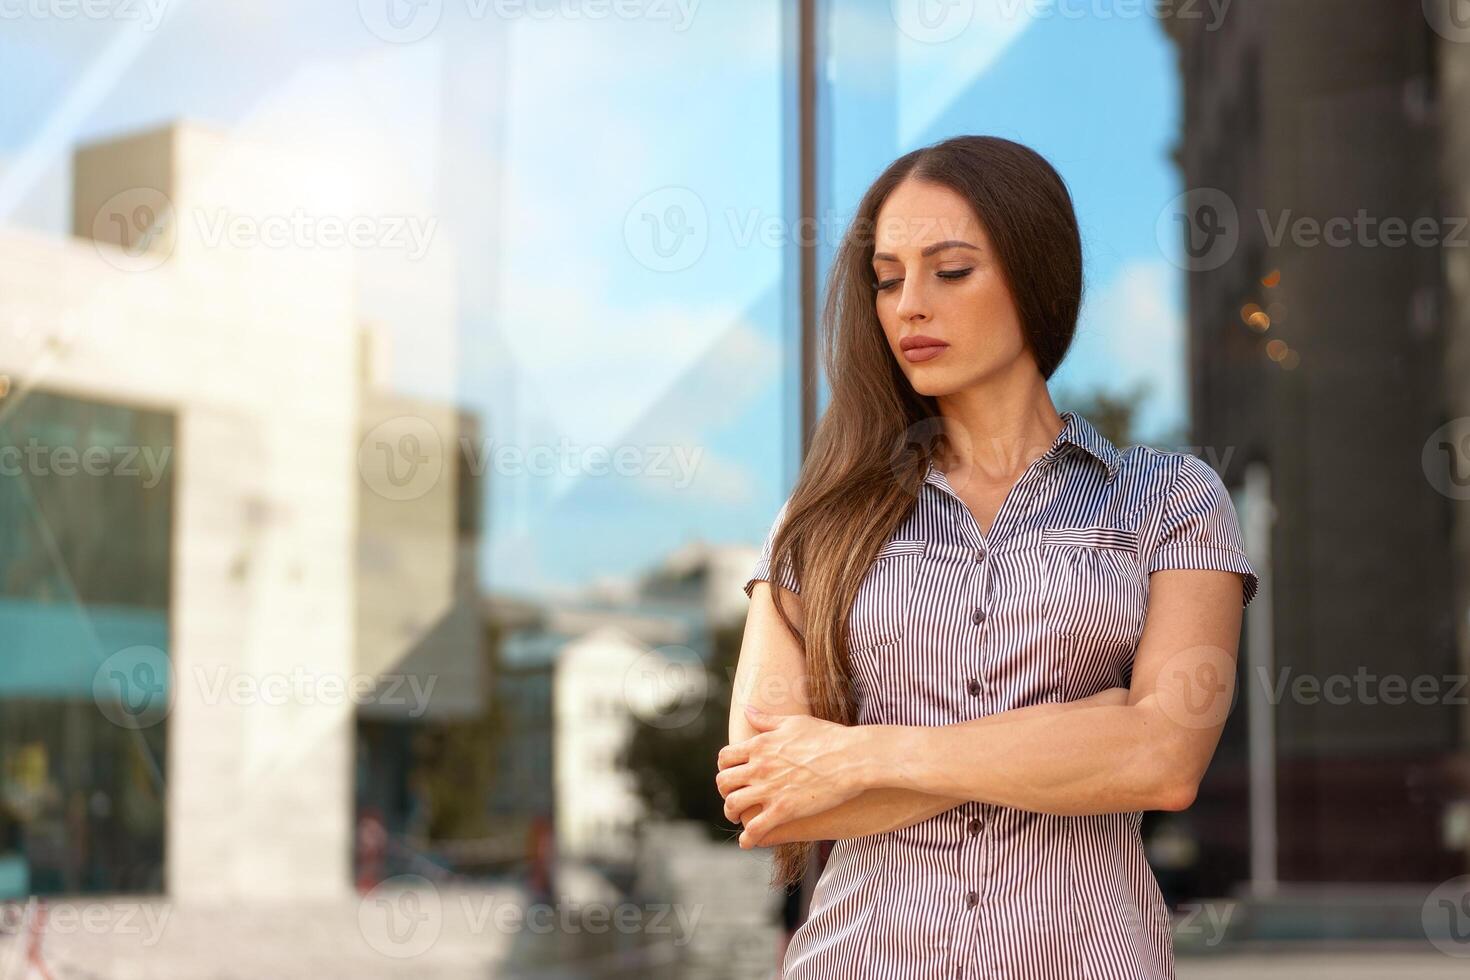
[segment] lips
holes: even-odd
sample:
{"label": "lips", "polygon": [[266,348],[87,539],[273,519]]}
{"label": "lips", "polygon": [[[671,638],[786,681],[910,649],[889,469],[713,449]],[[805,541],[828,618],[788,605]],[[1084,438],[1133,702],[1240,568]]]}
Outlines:
{"label": "lips", "polygon": [[948,344],[936,338],[923,335],[916,335],[902,338],[899,346],[905,357],[910,363],[915,363],[928,360],[938,356],[948,349]]}

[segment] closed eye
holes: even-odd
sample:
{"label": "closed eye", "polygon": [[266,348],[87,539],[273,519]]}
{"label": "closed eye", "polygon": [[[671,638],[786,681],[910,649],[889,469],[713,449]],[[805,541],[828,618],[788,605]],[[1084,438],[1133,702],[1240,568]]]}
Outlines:
{"label": "closed eye", "polygon": [[[956,281],[964,278],[973,272],[973,267],[959,270],[947,270],[936,272],[936,277],[949,281]],[[872,287],[878,292],[885,292],[904,280],[901,279],[892,279],[874,282]]]}

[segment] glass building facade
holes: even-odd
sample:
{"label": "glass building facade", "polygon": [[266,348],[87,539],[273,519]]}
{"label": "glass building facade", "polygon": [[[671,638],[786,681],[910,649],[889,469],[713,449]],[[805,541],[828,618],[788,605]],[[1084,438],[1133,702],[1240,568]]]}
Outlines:
{"label": "glass building facade", "polygon": [[[816,323],[835,251],[864,190],[896,156],[955,134],[992,133],[1036,147],[1068,181],[1082,227],[1087,277],[1079,332],[1050,390],[1112,438],[1201,454],[1234,492],[1266,594],[1248,609],[1236,708],[1195,807],[1145,820],[1150,860],[1186,931],[1217,914],[1236,942],[1447,941],[1421,918],[1470,863],[1470,798],[1463,785],[1468,716],[1454,684],[1468,672],[1465,305],[1457,245],[1315,247],[1267,235],[1281,216],[1464,214],[1470,159],[1456,111],[1470,37],[1423,6],[1233,3],[1170,19],[1162,4],[758,0],[695,3],[263,3],[137,5],[138,16],[46,16],[54,5],[29,4],[0,32],[0,903],[110,895],[238,909],[232,928],[188,917],[144,951],[119,932],[92,952],[106,960],[188,962],[199,976],[260,954],[273,906],[345,909],[349,940],[316,952],[364,977],[410,957],[449,976],[561,967],[585,975],[766,976],[806,897],[771,894],[764,855],[739,851],[712,782],[746,610],[743,585],[825,402]],[[684,943],[656,931],[501,930],[456,915],[461,894],[531,906],[629,903],[703,909]],[[1433,703],[1306,702],[1280,677],[1354,678],[1439,677]],[[1240,206],[1237,253],[1202,270],[1185,240],[1204,187]],[[438,908],[434,941],[393,922],[399,889]],[[1410,531],[1360,542],[1376,506]],[[1340,489],[1367,465],[1367,501]],[[1182,931],[1180,949],[1227,940]]]}

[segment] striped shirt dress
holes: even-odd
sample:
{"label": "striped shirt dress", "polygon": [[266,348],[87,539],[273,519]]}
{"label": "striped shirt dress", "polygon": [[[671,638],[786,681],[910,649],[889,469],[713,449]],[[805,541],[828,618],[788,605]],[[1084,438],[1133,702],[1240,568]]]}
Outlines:
{"label": "striped shirt dress", "polygon": [[[1243,606],[1258,589],[1229,494],[1217,473],[1197,456],[1133,445],[1120,452],[1081,414],[1063,412],[1064,427],[1048,451],[1029,465],[1007,496],[987,535],[932,463],[909,514],[877,554],[854,600],[848,632],[860,724],[941,726],[1043,702],[1074,701],[1130,682],[1132,661],[1144,624],[1150,572],[1171,568],[1217,569],[1241,573]],[[907,828],[836,842],[813,890],[808,916],[790,940],[783,964],[783,980],[926,980],[931,978],[1155,980],[1175,977],[1168,912],[1140,841],[1141,812],[1075,816],[1045,814],[972,800]],[[787,510],[782,504],[745,590],[749,596],[757,580],[777,581],[799,594],[799,581],[786,563],[773,576],[770,544]]]}

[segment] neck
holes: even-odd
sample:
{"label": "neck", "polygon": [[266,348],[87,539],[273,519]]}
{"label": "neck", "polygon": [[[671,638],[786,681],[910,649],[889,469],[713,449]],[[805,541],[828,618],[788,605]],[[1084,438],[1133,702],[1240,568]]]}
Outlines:
{"label": "neck", "polygon": [[1030,463],[1050,449],[1065,424],[1039,374],[1033,369],[1013,376],[979,384],[937,399],[950,442],[950,452],[935,463],[948,474],[957,474],[966,482],[1012,484]]}

